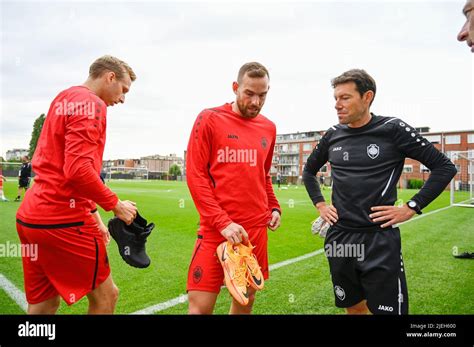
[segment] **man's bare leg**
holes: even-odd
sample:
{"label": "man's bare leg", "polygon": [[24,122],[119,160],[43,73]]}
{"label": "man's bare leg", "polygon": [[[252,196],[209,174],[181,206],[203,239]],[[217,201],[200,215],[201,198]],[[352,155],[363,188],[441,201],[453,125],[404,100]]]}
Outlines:
{"label": "man's bare leg", "polygon": [[230,310],[230,314],[251,314],[252,312],[253,304],[255,300],[255,295],[256,291],[253,287],[248,287],[249,301],[248,305],[244,306],[242,305],[233,298]]}
{"label": "man's bare leg", "polygon": [[48,315],[56,314],[60,304],[60,299],[59,295],[54,297],[37,304],[28,304],[28,306],[27,313],[32,315],[41,314],[50,314]]}
{"label": "man's bare leg", "polygon": [[215,304],[217,299],[218,293],[215,293],[203,291],[188,291],[189,304],[188,313],[191,314],[212,314],[214,309]]}
{"label": "man's bare leg", "polygon": [[359,315],[370,314],[370,312],[367,306],[367,302],[365,299],[357,304],[351,307],[347,308],[346,309],[347,314]]}
{"label": "man's bare leg", "polygon": [[88,314],[113,314],[114,312],[116,303],[118,299],[119,294],[119,290],[114,283],[111,274],[108,278],[95,289],[87,295],[89,301],[89,305]]}

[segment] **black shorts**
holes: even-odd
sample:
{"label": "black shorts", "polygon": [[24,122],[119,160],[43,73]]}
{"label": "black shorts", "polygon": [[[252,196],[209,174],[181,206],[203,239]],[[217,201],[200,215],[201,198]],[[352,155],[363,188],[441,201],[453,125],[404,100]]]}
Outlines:
{"label": "black shorts", "polygon": [[19,181],[19,188],[29,188],[30,180],[29,178],[20,178]]}
{"label": "black shorts", "polygon": [[342,230],[332,226],[328,231],[325,241],[325,252],[329,263],[335,296],[335,303],[337,307],[346,308],[353,306],[363,300],[367,300],[367,305],[372,314],[408,314],[408,296],[406,280],[401,248],[400,228],[390,228],[364,232],[351,232]]}

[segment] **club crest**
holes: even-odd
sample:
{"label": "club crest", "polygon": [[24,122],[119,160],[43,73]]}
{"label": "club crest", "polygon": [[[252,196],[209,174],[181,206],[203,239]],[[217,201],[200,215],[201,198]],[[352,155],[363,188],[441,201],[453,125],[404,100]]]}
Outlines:
{"label": "club crest", "polygon": [[374,159],[378,157],[380,152],[379,146],[375,144],[369,144],[371,145],[367,146],[367,152],[368,156],[372,159]]}

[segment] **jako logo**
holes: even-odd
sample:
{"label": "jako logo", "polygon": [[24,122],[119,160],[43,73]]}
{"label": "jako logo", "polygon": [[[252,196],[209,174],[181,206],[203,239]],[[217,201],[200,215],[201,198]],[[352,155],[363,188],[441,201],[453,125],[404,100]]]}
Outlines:
{"label": "jako logo", "polygon": [[217,152],[217,163],[249,163],[250,166],[254,167],[257,163],[257,149],[231,149],[227,146],[223,149],[219,149]]}
{"label": "jako logo", "polygon": [[393,307],[387,306],[379,305],[378,309],[382,311],[394,312],[393,311]]}
{"label": "jako logo", "polygon": [[23,337],[48,337],[48,340],[55,340],[55,324],[41,324],[29,323],[29,321],[25,321],[27,323],[18,325],[18,336]]}

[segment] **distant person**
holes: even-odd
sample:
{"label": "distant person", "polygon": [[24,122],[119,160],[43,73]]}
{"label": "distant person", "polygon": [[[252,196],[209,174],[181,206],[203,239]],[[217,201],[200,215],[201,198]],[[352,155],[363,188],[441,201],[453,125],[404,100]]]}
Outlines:
{"label": "distant person", "polygon": [[105,185],[105,181],[107,174],[108,173],[104,170],[102,170],[100,174],[100,178]]}
{"label": "distant person", "polygon": [[22,245],[38,244],[38,259],[34,260],[23,256],[24,283],[29,314],[55,314],[58,308],[61,296],[69,306],[87,296],[89,303],[88,314],[113,314],[118,296],[118,290],[112,279],[105,245],[110,238],[107,228],[102,222],[95,206],[99,205],[106,211],[113,211],[116,216],[128,224],[132,224],[137,212],[134,202],[120,200],[100,179],[100,173],[105,142],[107,107],[124,102],[125,96],[136,77],[132,69],[124,62],[112,56],[104,56],[94,61],[89,70],[89,76],[85,83],[62,91],[52,102],[40,136],[33,160],[36,176],[34,185],[27,193],[17,213],[17,229]]}
{"label": "distant person", "polygon": [[281,173],[279,172],[277,172],[277,176],[276,178],[279,191],[280,190],[281,180]]}
{"label": "distant person", "polygon": [[471,48],[471,52],[474,52],[474,0],[467,0],[465,5],[463,9],[463,13],[466,18],[466,21],[462,28],[457,37],[459,41],[466,41],[467,45]]}
{"label": "distant person", "polygon": [[19,181],[19,182],[18,194],[14,201],[21,201],[22,191],[26,192],[28,189],[30,184],[31,174],[31,164],[28,156],[24,156],[20,159],[22,160],[22,165],[19,171],[18,177]]}
{"label": "distant person", "polygon": [[[325,247],[336,245],[338,249],[360,249],[363,253],[356,256],[350,252],[327,257],[332,278],[336,307],[346,308],[347,314],[408,314],[408,293],[401,247],[400,231],[396,224],[409,220],[416,214],[421,214],[423,209],[442,193],[456,173],[454,164],[413,128],[401,119],[378,116],[369,111],[375,96],[376,86],[374,79],[364,70],[355,69],[347,71],[332,80],[335,102],[339,124],[329,128],[309,157],[305,166],[303,176],[305,185],[312,202],[324,220],[331,225],[325,239]],[[397,183],[403,170],[405,158],[411,158],[419,161],[431,170],[431,175],[419,192],[401,207],[394,206],[397,199]],[[331,162],[332,188],[332,203],[327,205],[315,176],[327,161]]]}
{"label": "distant person", "polygon": [[324,177],[321,173],[320,177],[319,175],[320,185],[324,191],[325,184],[324,186]]}
{"label": "distant person", "polygon": [[[0,198],[2,202],[5,202],[10,201],[4,196],[3,187],[3,182],[6,181],[6,177],[3,176],[0,171]],[[0,169],[1,171],[1,167]]]}
{"label": "distant person", "polygon": [[[190,136],[186,157],[187,183],[200,217],[200,226],[188,274],[187,288],[189,299],[189,314],[212,314],[224,279],[224,271],[216,255],[216,248],[226,240],[232,244],[246,244],[249,239],[254,249],[264,279],[268,279],[267,229],[276,230],[280,225],[280,206],[274,194],[270,172],[276,136],[276,128],[273,122],[260,114],[269,89],[269,72],[261,63],[252,62],[245,64],[240,68],[237,79],[232,86],[236,97],[234,102],[203,110],[197,117]],[[256,288],[249,287],[244,290],[242,285],[242,294],[249,300],[245,306],[233,298],[230,310],[230,314],[250,314],[255,297]],[[235,281],[245,280],[245,273]]]}

